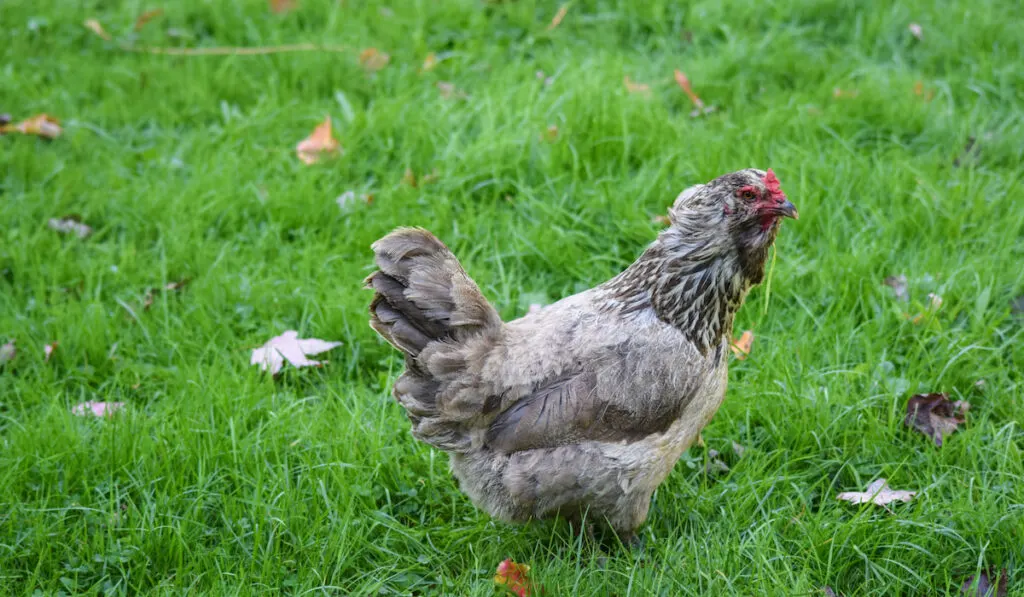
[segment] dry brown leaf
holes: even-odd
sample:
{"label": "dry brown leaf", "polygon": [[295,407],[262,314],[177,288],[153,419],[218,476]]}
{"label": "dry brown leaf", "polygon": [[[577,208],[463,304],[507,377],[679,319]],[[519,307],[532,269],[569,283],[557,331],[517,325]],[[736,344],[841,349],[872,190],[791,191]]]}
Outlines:
{"label": "dry brown leaf", "polygon": [[44,363],[48,363],[51,359],[59,343],[57,342],[52,342],[44,345]]}
{"label": "dry brown leaf", "polygon": [[750,353],[754,337],[753,331],[747,330],[741,334],[740,338],[735,340],[730,344],[730,348],[738,360],[745,360]]}
{"label": "dry brown leaf", "polygon": [[341,345],[341,342],[330,342],[318,339],[299,339],[297,331],[289,330],[273,338],[260,347],[254,350],[251,357],[250,364],[259,366],[262,371],[270,371],[272,375],[276,375],[281,369],[285,361],[291,363],[294,367],[321,366],[322,362],[308,359],[306,355],[315,355],[332,349]]}
{"label": "dry brown leaf", "polygon": [[666,226],[671,225],[671,219],[666,215],[660,214],[652,217],[651,222],[659,225]]}
{"label": "dry brown leaf", "polygon": [[569,3],[561,4],[546,30],[551,31],[558,27],[564,18],[567,14],[569,7]]}
{"label": "dry brown leaf", "polygon": [[[961,587],[961,594],[965,596],[976,597],[1006,597],[1008,593],[1008,572],[1006,568],[999,571],[989,569],[981,571],[977,578],[974,574],[966,580]],[[993,578],[997,584],[994,584]]]}
{"label": "dry brown leaf", "polygon": [[134,25],[134,30],[137,31],[141,30],[146,24],[155,18],[161,16],[165,11],[161,8],[157,8],[143,12],[137,19]]}
{"label": "dry brown leaf", "polygon": [[436,67],[439,62],[435,53],[433,52],[429,52],[426,57],[421,68],[421,72],[428,72],[432,70]]}
{"label": "dry brown leaf", "polygon": [[919,80],[914,83],[914,94],[919,97],[923,98],[925,102],[929,102],[933,99],[934,95],[934,91],[930,89],[925,89],[924,85],[922,81]]}
{"label": "dry brown leaf", "polygon": [[547,127],[544,132],[541,136],[541,141],[553,142],[557,140],[559,136],[559,130],[557,126],[553,124]]}
{"label": "dry brown leaf", "polygon": [[889,487],[884,478],[879,478],[870,484],[867,488],[865,492],[844,492],[837,495],[837,499],[843,501],[847,501],[853,504],[872,503],[885,507],[890,503],[896,501],[908,502],[915,496],[917,492],[911,491],[901,491],[893,490]]}
{"label": "dry brown leaf", "polygon": [[681,71],[677,69],[674,72],[674,78],[676,82],[688,97],[695,107],[690,114],[691,117],[696,117],[714,112],[715,106],[706,106],[699,96],[693,91],[692,86],[687,76]]}
{"label": "dry brown leaf", "polygon": [[890,276],[886,277],[883,283],[891,288],[896,299],[902,302],[907,302],[909,299],[907,276],[901,274],[897,276]]}
{"label": "dry brown leaf", "polygon": [[651,90],[649,85],[632,81],[629,76],[624,76],[624,84],[629,94],[638,94],[649,98],[651,94]]}
{"label": "dry brown leaf", "polygon": [[98,417],[111,416],[125,406],[125,402],[96,402],[88,401],[77,404],[73,407],[71,413],[77,416],[94,416]]}
{"label": "dry brown leaf", "polygon": [[308,137],[297,144],[296,151],[299,158],[307,165],[315,164],[327,157],[332,157],[341,151],[340,143],[333,137],[331,117],[327,116],[324,121],[320,123]]}
{"label": "dry brown leaf", "polygon": [[0,366],[13,361],[17,354],[16,345],[15,346],[16,341],[12,339],[0,346]]}
{"label": "dry brown leaf", "polygon": [[499,564],[493,579],[495,584],[503,586],[514,594],[520,597],[526,597],[530,595],[532,590],[532,586],[528,576],[530,566],[525,564],[519,564],[510,559],[506,559]]}
{"label": "dry brown leaf", "polygon": [[937,446],[941,447],[945,437],[957,431],[959,425],[965,422],[965,414],[970,407],[969,403],[965,401],[950,401],[945,393],[916,394],[909,399],[907,406],[907,413],[904,420],[905,425],[911,427],[932,438]]}
{"label": "dry brown leaf", "polygon": [[838,87],[833,88],[833,97],[836,99],[849,99],[856,98],[859,94],[859,90],[845,90]]}
{"label": "dry brown leaf", "polygon": [[429,173],[418,178],[417,176],[411,168],[406,168],[402,178],[402,183],[414,188],[427,185],[438,180],[439,179],[439,175],[435,169]]}
{"label": "dry brown leaf", "polygon": [[84,26],[92,31],[104,40],[110,41],[113,38],[105,30],[98,20],[94,19],[88,19],[83,22]]}
{"label": "dry brown leaf", "polygon": [[465,92],[454,85],[453,83],[445,81],[440,81],[436,84],[442,98],[447,100],[458,99],[464,99],[468,97]]}
{"label": "dry brown leaf", "polygon": [[185,277],[177,281],[168,283],[163,287],[167,291],[177,291],[182,289],[186,286],[191,282],[191,278]]}
{"label": "dry brown leaf", "polygon": [[52,218],[48,220],[48,228],[64,234],[72,233],[81,238],[85,238],[92,234],[93,230],[91,227],[82,222],[81,218],[75,214],[71,214],[60,218]]}
{"label": "dry brown leaf", "polygon": [[271,11],[276,14],[282,14],[293,10],[297,7],[298,0],[269,0],[268,3]]}
{"label": "dry brown leaf", "polygon": [[366,71],[371,73],[376,72],[386,67],[390,61],[390,55],[372,47],[363,50],[359,55],[359,63]]}
{"label": "dry brown leaf", "polygon": [[913,22],[908,25],[908,29],[914,37],[919,40],[923,40],[923,29],[921,25],[915,22]]}
{"label": "dry brown leaf", "polygon": [[33,135],[48,139],[54,139],[62,134],[62,130],[57,119],[47,114],[43,113],[31,117],[21,122],[14,124],[7,123],[0,125],[0,134],[5,134],[17,132],[26,135]]}

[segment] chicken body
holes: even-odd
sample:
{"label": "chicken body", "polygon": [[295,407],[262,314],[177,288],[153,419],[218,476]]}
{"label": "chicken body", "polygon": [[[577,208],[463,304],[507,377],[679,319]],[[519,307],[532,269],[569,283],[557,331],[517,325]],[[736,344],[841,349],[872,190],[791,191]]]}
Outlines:
{"label": "chicken body", "polygon": [[[572,517],[584,513],[604,519],[626,540],[645,521],[652,495],[721,404],[727,385],[727,350],[734,315],[750,286],[762,278],[764,259],[778,229],[777,219],[763,226],[768,208],[796,211],[787,201],[771,197],[767,173],[748,169],[683,192],[669,213],[673,223],[629,269],[602,285],[564,299],[515,321],[504,323],[450,251],[436,237],[422,229],[400,228],[374,244],[378,269],[366,281],[377,292],[371,306],[371,326],[406,355],[407,369],[395,383],[394,393],[412,420],[414,436],[450,454],[451,467],[463,490],[477,506],[503,521],[518,522],[560,514]],[[746,214],[740,198],[750,182],[762,184],[766,207],[752,205]]]}

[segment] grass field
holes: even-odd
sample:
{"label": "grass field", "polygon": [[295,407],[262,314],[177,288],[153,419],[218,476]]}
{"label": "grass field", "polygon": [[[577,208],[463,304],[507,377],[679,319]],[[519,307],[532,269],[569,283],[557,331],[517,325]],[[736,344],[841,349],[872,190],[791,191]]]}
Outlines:
{"label": "grass field", "polygon": [[[493,595],[493,570],[504,557],[527,563],[548,595],[813,595],[826,584],[847,595],[951,595],[982,568],[1007,569],[1012,595],[1024,595],[1024,322],[1010,305],[1024,290],[1022,7],[1015,2],[883,3],[828,1],[574,2],[557,28],[548,29],[559,5],[528,0],[373,3],[303,0],[293,11],[274,15],[263,1],[181,0],[136,33],[135,18],[158,3],[13,0],[0,6],[0,111],[19,119],[44,111],[61,119],[65,134],[53,141],[18,135],[0,136],[0,344],[15,338],[18,356],[0,369],[0,595],[226,594]],[[727,474],[706,474],[707,449],[692,448],[656,495],[640,552],[577,539],[563,522],[514,527],[491,521],[458,492],[444,456],[414,441],[389,388],[402,362],[367,326],[369,243],[398,225],[424,225],[447,241],[505,317],[599,283],[630,263],[660,228],[653,220],[685,186],[747,166],[774,168],[802,217],[783,226],[770,288],[753,291],[736,324],[757,334],[750,359],[732,362],[728,399],[703,436],[732,468]],[[248,364],[251,349],[287,329],[342,343],[322,369],[287,369],[275,381]],[[901,424],[909,396],[939,390],[973,403],[967,423],[941,447]],[[124,52],[119,42],[145,46],[267,46],[300,43],[343,45],[351,49],[248,56],[171,56]],[[298,161],[294,145],[330,114],[345,154],[312,167]],[[888,511],[836,501],[839,491],[859,491],[879,475],[919,496]],[[126,409],[110,419],[74,417],[70,407],[85,400],[124,401]],[[48,218],[78,213],[96,232],[84,240],[47,229]],[[700,119],[672,77],[678,67],[716,112]],[[370,75],[359,64],[358,53],[369,46],[390,54],[390,65]],[[899,303],[882,280],[905,274],[911,300]],[[180,291],[157,290],[144,310],[146,291],[186,277],[193,281]],[[375,197],[340,209],[334,200],[348,190]],[[115,39],[106,42],[81,24],[95,17]],[[403,182],[405,169],[437,179],[415,187]],[[650,86],[650,95],[627,92],[624,77]],[[451,82],[466,97],[443,97],[437,82]],[[441,60],[429,73],[420,69],[430,51]],[[929,293],[942,295],[943,307],[928,313]],[[43,345],[57,341],[55,356],[44,363]]]}

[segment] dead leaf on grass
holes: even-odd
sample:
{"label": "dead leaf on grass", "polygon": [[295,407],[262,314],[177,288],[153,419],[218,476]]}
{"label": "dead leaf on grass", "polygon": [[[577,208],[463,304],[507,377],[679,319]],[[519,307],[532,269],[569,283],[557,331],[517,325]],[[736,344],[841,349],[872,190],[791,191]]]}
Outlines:
{"label": "dead leaf on grass", "polygon": [[557,140],[559,136],[559,130],[557,125],[552,124],[547,127],[544,132],[541,136],[541,140],[548,142],[553,142]]}
{"label": "dead leaf on grass", "polygon": [[923,29],[921,25],[915,22],[913,22],[908,25],[908,29],[913,36],[919,40],[923,40]]}
{"label": "dead leaf on grass", "polygon": [[925,88],[923,81],[917,80],[919,81],[915,81],[913,89],[915,95],[922,98],[925,102],[929,102],[933,99],[934,95],[934,90]]}
{"label": "dead leaf on grass", "polygon": [[894,295],[897,300],[903,302],[909,301],[908,284],[906,276],[901,274],[897,276],[889,276],[884,279],[884,284],[892,289]]}
{"label": "dead leaf on grass", "polygon": [[48,227],[53,230],[63,234],[67,234],[72,233],[83,239],[92,234],[93,230],[91,227],[82,222],[81,217],[73,213],[62,218],[52,218],[48,220]]}
{"label": "dead leaf on grass", "polygon": [[520,597],[526,597],[531,594],[532,589],[532,585],[528,577],[530,569],[529,565],[517,563],[510,559],[505,559],[498,566],[493,580],[495,584],[503,586],[514,594]]}
{"label": "dead leaf on grass", "polygon": [[16,345],[15,346],[16,341],[12,339],[0,346],[0,366],[13,361],[17,354]]}
{"label": "dead leaf on grass", "polygon": [[438,58],[434,52],[429,52],[425,58],[421,68],[421,72],[428,72],[432,70],[436,67],[439,62]]}
{"label": "dead leaf on grass", "polygon": [[109,41],[113,39],[105,30],[98,20],[94,19],[88,19],[83,22],[84,26],[103,39]]}
{"label": "dead leaf on grass", "polygon": [[[164,290],[168,292],[175,292],[181,290],[191,282],[190,278],[186,277],[177,281],[168,283],[163,286]],[[149,310],[155,299],[154,289],[148,289],[143,300],[143,310]]]}
{"label": "dead leaf on grass", "polygon": [[308,137],[297,144],[296,151],[299,158],[307,165],[313,165],[328,157],[332,157],[342,151],[338,140],[333,137],[331,117],[327,116],[324,121],[319,124]]}
{"label": "dead leaf on grass", "polygon": [[845,90],[838,87],[833,88],[833,97],[836,99],[849,99],[856,98],[859,94],[859,90]]}
{"label": "dead leaf on grass", "polygon": [[753,331],[747,330],[741,334],[740,338],[732,341],[730,347],[735,357],[740,360],[745,360],[750,353],[754,339]]}
{"label": "dead leaf on grass", "polygon": [[966,580],[961,587],[961,594],[965,596],[978,597],[1005,597],[1008,593],[1008,572],[1006,568],[1000,571],[984,570],[977,576],[973,575]]}
{"label": "dead leaf on grass", "polygon": [[250,365],[258,365],[262,371],[270,371],[272,375],[276,375],[281,369],[286,360],[295,367],[322,366],[323,362],[308,359],[306,355],[315,355],[340,346],[342,342],[331,342],[318,339],[300,339],[297,332],[293,330],[287,330],[282,334],[271,339],[259,348],[253,350]]}
{"label": "dead leaf on grass", "polygon": [[466,99],[468,96],[465,91],[456,87],[453,83],[445,81],[440,81],[436,84],[442,98],[448,100],[457,100]]}
{"label": "dead leaf on grass", "polygon": [[44,348],[44,363],[48,363],[51,359],[59,343],[57,342],[53,342],[45,345]]}
{"label": "dead leaf on grass", "polygon": [[341,194],[335,201],[336,203],[343,211],[348,209],[358,201],[368,205],[373,202],[373,194],[356,194],[355,191],[350,190]]}
{"label": "dead leaf on grass", "polygon": [[552,19],[548,27],[547,26],[547,31],[551,31],[558,27],[568,13],[569,5],[568,3],[561,5]]}
{"label": "dead leaf on grass", "polygon": [[949,401],[947,393],[932,393],[930,394],[920,394],[912,396],[908,402],[904,424],[915,429],[934,440],[936,445],[941,447],[945,437],[957,431],[959,425],[965,422],[965,414],[970,407],[969,403],[965,401]]}
{"label": "dead leaf on grass", "polygon": [[651,93],[651,90],[649,85],[632,81],[629,76],[624,76],[624,84],[628,93],[641,95],[645,97],[650,97]]}
{"label": "dead leaf on grass", "polygon": [[676,69],[674,72],[674,79],[679,86],[688,97],[695,107],[693,111],[691,111],[690,116],[695,117],[712,113],[717,109],[713,106],[706,106],[699,96],[693,91],[692,86],[687,76],[680,70]]}
{"label": "dead leaf on grass", "polygon": [[402,183],[414,188],[424,186],[438,180],[439,176],[436,169],[425,175],[418,177],[411,168],[406,168],[402,178]]}
{"label": "dead leaf on grass", "polygon": [[296,8],[297,4],[297,0],[269,0],[268,2],[271,12],[278,14],[289,12]]}
{"label": "dead leaf on grass", "polygon": [[853,504],[872,503],[885,507],[890,503],[896,501],[908,502],[918,493],[914,491],[901,491],[893,490],[889,487],[884,478],[879,478],[870,484],[864,492],[843,492],[837,495],[837,499],[843,501],[847,501]]}
{"label": "dead leaf on grass", "polygon": [[165,11],[161,8],[154,9],[143,12],[137,19],[134,25],[134,30],[137,31],[141,30],[144,26],[152,20],[162,15]]}
{"label": "dead leaf on grass", "polygon": [[390,54],[371,47],[363,50],[359,55],[359,63],[366,71],[371,73],[379,71],[386,67],[390,61]]}
{"label": "dead leaf on grass", "polygon": [[125,406],[125,402],[98,402],[88,401],[77,404],[71,409],[71,413],[77,416],[94,416],[98,417],[111,416],[120,410]]}
{"label": "dead leaf on grass", "polygon": [[31,117],[18,123],[12,124],[8,123],[4,124],[0,124],[0,134],[17,133],[28,135],[38,136],[47,139],[53,139],[59,137],[62,133],[62,129],[57,119],[47,114],[43,113]]}

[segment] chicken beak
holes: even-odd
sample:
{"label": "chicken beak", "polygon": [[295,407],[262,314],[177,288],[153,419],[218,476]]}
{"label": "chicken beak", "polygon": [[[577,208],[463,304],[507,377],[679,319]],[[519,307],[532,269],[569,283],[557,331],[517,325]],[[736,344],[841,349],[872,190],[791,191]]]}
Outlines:
{"label": "chicken beak", "polygon": [[787,200],[785,200],[781,203],[771,208],[772,212],[785,217],[789,217],[798,220],[799,216],[798,212],[794,204]]}

